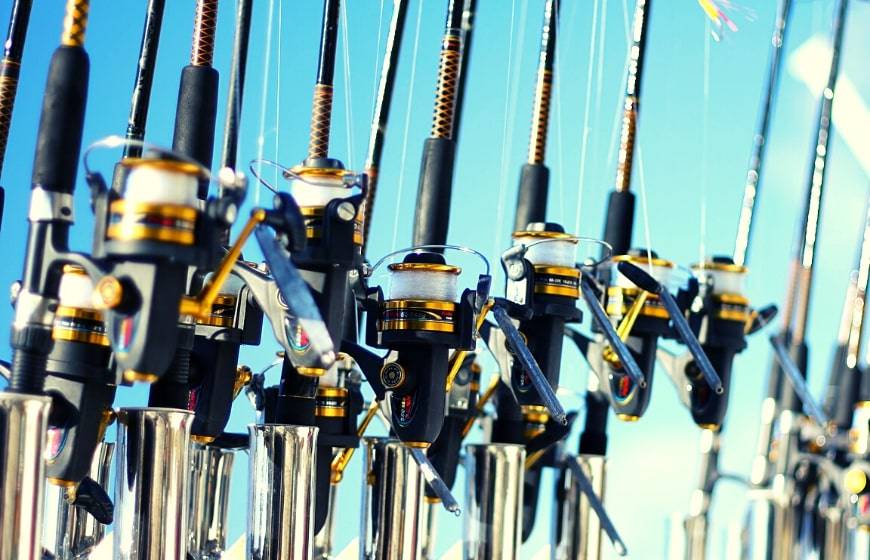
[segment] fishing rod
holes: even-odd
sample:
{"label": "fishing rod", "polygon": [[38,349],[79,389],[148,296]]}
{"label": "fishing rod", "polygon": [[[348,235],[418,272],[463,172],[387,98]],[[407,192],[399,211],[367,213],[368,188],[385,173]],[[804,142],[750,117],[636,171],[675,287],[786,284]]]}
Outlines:
{"label": "fishing rod", "polygon": [[[675,338],[687,346],[689,357],[696,366],[693,371],[717,394],[724,394],[724,386],[687,319],[686,312],[699,290],[698,278],[691,276],[675,297],[665,288],[673,274],[674,263],[660,258],[652,249],[630,248],[633,227],[634,195],[630,190],[641,88],[651,1],[638,0],[635,7],[632,41],[630,47],[615,186],[608,199],[603,239],[610,249],[608,266],[597,266],[598,285],[584,275],[585,288],[591,294],[586,298],[594,317],[599,315],[600,305],[591,301],[599,299],[606,302],[606,316],[594,323],[595,341],[572,329],[566,331],[586,358],[594,375],[590,377],[586,399],[586,421],[581,435],[579,453],[592,477],[593,487],[601,487],[607,442],[606,428],[608,411],[611,407],[620,420],[637,421],[649,406],[659,338]],[[582,541],[587,555],[598,558],[601,538],[589,538],[590,533],[599,533],[599,525],[590,525]],[[622,341],[633,359],[628,361],[618,352]],[[588,508],[577,517],[588,518]],[[613,334],[610,320],[618,324]],[[635,360],[639,368],[630,367]]]}
{"label": "fishing rod", "polygon": [[[342,349],[354,357],[374,390],[378,401],[386,401],[392,434],[406,445],[426,476],[430,502],[440,501],[447,510],[457,512],[458,508],[446,484],[423,450],[430,449],[445,425],[446,401],[462,370],[486,315],[492,308],[501,328],[508,328],[514,336],[508,343],[529,367],[537,368],[540,380],[543,376],[506,314],[489,299],[490,273],[488,261],[479,253],[469,248],[446,245],[455,143],[456,95],[466,77],[461,74],[463,51],[463,6],[470,7],[462,0],[449,0],[442,42],[432,129],[424,145],[414,224],[413,247],[388,254],[371,267],[371,274],[386,263],[391,277],[389,291],[385,294],[381,287],[369,287],[365,301],[367,342],[370,347],[390,350],[385,359],[346,341]],[[485,272],[478,277],[477,286],[458,293],[458,282],[462,268],[448,263],[443,255],[444,251],[458,251],[477,255],[485,265]],[[442,469],[447,467],[448,484],[454,473],[451,449],[455,449],[462,437],[441,441],[432,456]],[[462,374],[462,390],[470,389],[471,376]],[[416,517],[408,521],[416,527],[421,521]],[[402,262],[390,262],[402,255]],[[425,540],[434,538],[430,532]]]}
{"label": "fishing rod", "polygon": [[62,265],[78,260],[68,249],[69,230],[72,224],[72,198],[82,137],[89,70],[89,62],[84,43],[89,6],[88,0],[70,0],[67,4],[61,43],[52,56],[44,95],[33,168],[27,250],[21,282],[15,284],[15,314],[11,334],[13,355],[8,386],[0,396],[1,433],[0,440],[8,455],[0,471],[3,487],[17,490],[4,493],[0,507],[0,558],[26,560],[41,558],[42,505],[44,486],[44,438],[51,401],[44,393],[47,359],[52,347],[52,332],[59,295]]}
{"label": "fishing rod", "polygon": [[[174,530],[190,513],[187,501],[173,498],[170,507],[157,507],[151,489],[161,487],[171,494],[184,497],[190,479],[175,466],[188,464],[191,433],[200,441],[214,441],[223,432],[237,379],[232,338],[243,332],[247,341],[259,341],[259,312],[247,296],[239,301],[240,311],[226,294],[236,295],[240,288],[232,273],[246,238],[266,227],[285,231],[288,215],[281,207],[271,211],[257,208],[235,244],[226,251],[219,240],[234,222],[245,193],[245,181],[230,170],[220,175],[218,197],[207,198],[214,137],[218,74],[211,64],[213,57],[217,2],[202,0],[197,4],[191,62],[182,72],[172,151],[151,146],[141,157],[125,157],[120,161],[113,184],[121,186],[108,191],[99,172],[92,172],[85,161],[97,216],[106,216],[102,224],[98,218],[94,254],[102,261],[105,273],[96,285],[97,308],[104,312],[108,337],[124,382],[151,382],[149,407],[119,410],[119,454],[124,468],[138,476],[117,478],[120,516],[137,521],[117,531],[116,544],[124,555],[155,557],[187,549],[189,536]],[[191,360],[198,328],[231,327],[224,333],[230,342],[210,356],[221,361],[206,373],[210,376],[231,372],[218,379],[229,387],[198,385],[195,404],[190,402]],[[144,146],[139,140],[110,138],[89,148]],[[157,440],[169,442],[159,465],[147,451]],[[235,313],[229,319],[249,320],[248,331],[227,322],[230,309]],[[137,78],[136,95],[142,92]]]}
{"label": "fishing rod", "polygon": [[[456,280],[462,269],[447,263],[439,253],[446,242],[447,224],[452,174],[451,162],[454,148],[452,118],[454,113],[456,88],[460,79],[462,0],[449,0],[438,74],[432,134],[425,142],[414,229],[415,246],[420,246],[419,251],[404,250],[385,256],[373,269],[395,256],[405,253],[404,262],[387,265],[393,280],[387,298],[379,288],[369,288],[366,302],[367,344],[376,348],[395,348],[400,351],[397,361],[384,362],[379,356],[352,353],[381,400],[391,390],[390,402],[392,427],[398,437],[407,444],[427,448],[437,438],[444,420],[449,348],[472,349],[475,309],[474,290],[466,290],[456,305]],[[423,371],[430,372],[427,376],[405,375]],[[427,229],[430,224],[438,227],[437,233]]]}
{"label": "fishing rod", "polygon": [[253,0],[237,0],[236,25],[234,35],[233,54],[230,73],[225,126],[224,131],[222,148],[221,169],[228,168],[235,170],[237,167],[238,149],[248,55],[253,4]]}
{"label": "fishing rod", "polygon": [[[32,0],[14,0],[12,7],[6,41],[4,45],[4,55],[0,63],[0,175],[2,171],[11,124],[27,30],[32,6]],[[0,186],[0,216],[2,213],[5,192]]]}
{"label": "fishing rod", "polygon": [[124,157],[140,157],[142,153],[141,145],[137,143],[144,140],[146,126],[151,93],[153,88],[153,79],[159,45],[160,34],[165,6],[165,0],[149,0],[147,8],[142,37],[129,118],[125,138],[131,141],[124,148]]}
{"label": "fishing rod", "polygon": [[747,347],[746,336],[755,333],[772,320],[778,310],[772,305],[759,310],[753,309],[744,294],[751,229],[761,171],[779,78],[786,29],[792,0],[781,0],[778,5],[770,48],[767,74],[746,180],[733,257],[718,256],[693,266],[693,271],[701,281],[700,306],[693,307],[690,319],[699,333],[703,349],[710,358],[723,383],[724,392],[720,394],[713,392],[698,371],[691,355],[675,356],[660,348],[659,358],[673,382],[683,403],[691,413],[693,421],[702,429],[700,449],[701,457],[701,477],[692,497],[690,511],[684,522],[684,557],[690,559],[707,558],[707,540],[709,510],[716,481],[727,477],[719,471],[718,461],[724,419],[727,409],[730,382],[734,357]]}
{"label": "fishing rod", "polygon": [[[228,514],[228,499],[223,489],[229,486],[235,453],[248,447],[248,434],[225,432],[234,400],[253,377],[249,367],[238,363],[241,345],[260,345],[264,311],[258,304],[251,288],[238,274],[233,274],[227,281],[209,318],[197,320],[190,357],[190,407],[195,413],[191,430],[193,443],[190,450],[194,467],[190,485],[189,554],[205,556],[226,549],[226,531],[214,531],[214,527],[225,527]],[[221,173],[237,173],[237,154],[251,21],[252,0],[238,0],[236,4],[236,20],[225,123],[222,142]],[[230,230],[226,227],[218,241],[223,246],[230,246]]]}
{"label": "fishing rod", "polygon": [[386,52],[383,60],[375,106],[367,157],[364,170],[368,178],[368,189],[366,193],[364,209],[364,252],[368,245],[369,235],[374,208],[377,185],[378,173],[381,165],[387,125],[393,96],[393,92],[407,14],[408,2],[404,0],[393,0],[393,10],[386,42]]}
{"label": "fishing rod", "polygon": [[[64,405],[56,408],[49,422],[50,454],[45,468],[49,483],[65,489],[67,496],[52,505],[58,509],[49,513],[60,519],[69,516],[69,504],[80,505],[101,524],[112,523],[113,505],[105,489],[89,476],[106,428],[115,419],[111,408],[117,384],[112,354],[102,315],[87,295],[94,291],[94,282],[81,267],[67,265],[63,269],[59,290],[59,305],[52,333],[54,344],[48,356],[45,390]],[[164,6],[163,0],[152,0],[147,7],[127,134],[127,139],[140,142],[144,136],[147,109]],[[77,530],[70,528],[70,535],[57,541],[58,546],[69,548],[53,551],[61,557],[86,544],[78,541]],[[87,523],[86,517],[79,515],[81,523]]]}
{"label": "fishing rod", "polygon": [[[827,161],[835,87],[840,65],[840,51],[844,35],[848,4],[848,0],[838,0],[835,6],[832,34],[832,50],[831,65],[825,87],[820,98],[812,152],[810,170],[798,232],[796,254],[791,265],[796,273],[795,292],[786,295],[795,301],[786,301],[786,320],[782,333],[774,339],[786,351],[800,373],[805,378],[807,373],[808,355],[806,336],[815,259],[817,234],[821,215]],[[802,402],[791,385],[780,382],[780,390],[776,401],[778,433],[776,444],[777,452],[770,485],[773,497],[769,506],[763,501],[758,502],[758,507],[772,509],[773,524],[770,535],[759,535],[761,549],[771,550],[775,557],[787,557],[793,553],[799,541],[800,529],[800,517],[795,506],[783,500],[802,501],[803,497],[793,474],[799,442],[799,419],[802,409]],[[760,468],[770,472],[769,460],[765,457],[760,460]],[[755,485],[761,477],[752,479]]]}
{"label": "fishing rod", "polygon": [[[633,30],[624,100],[615,189],[609,194],[603,240],[611,246],[614,255],[623,255],[629,252],[634,216],[635,194],[630,190],[631,170],[634,158],[634,143],[636,132],[645,54],[650,5],[648,0],[637,0],[633,20]],[[586,416],[580,439],[580,455],[606,456],[607,444],[608,397],[595,376],[590,376],[585,400]],[[603,477],[603,463],[601,463],[602,472],[593,474],[593,481]],[[601,552],[589,550],[588,554],[597,557]],[[599,533],[595,527],[590,527],[590,533]]]}
{"label": "fishing rod", "polygon": [[[859,242],[857,261],[849,282],[838,344],[829,374],[827,395],[823,405],[829,422],[830,443],[822,450],[809,450],[837,467],[834,478],[829,475],[830,468],[814,468],[811,462],[807,469],[816,479],[808,481],[807,506],[804,520],[815,527],[810,536],[810,545],[824,555],[846,557],[849,553],[849,539],[846,535],[856,530],[850,523],[851,494],[861,494],[864,485],[857,485],[848,476],[854,457],[849,447],[852,436],[853,419],[862,397],[861,388],[863,373],[859,364],[865,327],[866,297],[870,280],[870,199],[868,204]],[[845,482],[845,489],[839,482],[840,476]]]}
{"label": "fishing rod", "polygon": [[[578,241],[557,224],[545,223],[549,173],[544,161],[550,116],[550,108],[558,32],[560,0],[546,0],[544,10],[533,103],[528,162],[522,166],[513,237],[515,245],[528,250],[508,252],[502,258],[508,278],[506,293],[510,317],[519,322],[519,329],[553,392],[558,387],[564,324],[580,321],[582,314],[575,304],[579,296],[579,270],[574,267],[574,253]],[[551,420],[549,413],[520,362],[513,363],[506,354],[499,368],[506,371],[493,396],[497,417],[493,424],[492,443],[521,445],[526,451],[520,541],[526,541],[531,533],[537,512],[539,482],[543,466],[554,466],[553,454],[541,456],[568,433],[570,426]],[[492,348],[504,348],[497,342],[498,334],[492,329],[488,345]]]}
{"label": "fishing rod", "polygon": [[[197,0],[195,12],[191,52],[189,64],[182,69],[178,96],[172,146],[173,151],[189,158],[207,169],[211,169],[216,121],[217,97],[219,73],[212,65],[216,32],[218,0]],[[178,325],[175,352],[168,370],[164,376],[150,387],[149,406],[187,409],[189,400],[191,356],[194,344],[196,326],[191,317],[181,317]],[[196,198],[204,200],[208,193],[208,181],[200,180]],[[218,314],[225,305],[223,297],[218,300]],[[219,250],[212,247],[211,252],[217,256]],[[207,265],[200,270],[210,270],[214,267]]]}
{"label": "fishing rod", "polygon": [[[454,353],[452,363],[454,368],[458,363],[458,369],[448,390],[446,412],[443,425],[437,437],[426,453],[434,468],[441,477],[449,490],[453,490],[459,466],[465,426],[475,415],[481,372],[475,353],[470,352],[461,357]],[[461,20],[461,35],[462,47],[454,113],[454,142],[458,142],[461,134],[461,118],[464,111],[464,98],[468,83],[468,71],[472,54],[471,50],[477,5],[477,0],[465,0]],[[427,560],[436,558],[438,512],[442,505],[442,499],[428,484],[424,489],[425,496],[424,517],[421,523],[423,547],[422,558]],[[448,374],[448,381],[453,371]]]}
{"label": "fishing rod", "polygon": [[763,166],[768,143],[769,131],[773,116],[777,91],[779,87],[783,49],[792,4],[792,0],[780,0],[777,9],[773,33],[769,47],[767,73],[762,94],[762,99],[751,150],[738,221],[738,226],[732,258],[736,266],[745,266],[748,261],[752,230],[757,203],[758,192],[760,188]]}
{"label": "fishing rod", "polygon": [[[314,537],[328,521],[333,448],[353,448],[359,445],[355,420],[362,407],[362,399],[348,362],[335,354],[345,336],[355,339],[356,311],[347,305],[352,299],[351,274],[361,275],[363,236],[361,207],[366,189],[366,177],[345,169],[341,162],[328,156],[335,61],[340,8],[339,0],[324,0],[319,59],[314,91],[308,156],[301,164],[288,169],[279,166],[285,179],[289,180],[290,202],[303,216],[301,240],[292,248],[292,269],[301,275],[296,289],[312,299],[312,305],[294,316],[310,317],[316,314],[316,320],[289,330],[284,325],[285,315],[269,313],[268,288],[260,295],[250,281],[255,270],[237,271],[254,291],[258,303],[263,306],[277,336],[283,336],[287,344],[279,386],[266,389],[264,419],[267,425],[257,426],[252,434],[253,463],[281,464],[295,471],[292,487],[300,490],[310,483],[302,476],[306,470],[315,481],[310,500],[296,507],[281,501],[270,486],[270,480],[256,478],[252,486],[252,499],[269,519],[286,518],[300,529],[299,537],[273,534],[269,524],[260,519],[249,519],[249,527],[254,536],[248,553],[278,558],[292,550],[292,555],[306,556],[312,554]],[[300,455],[277,457],[267,441],[283,437]],[[270,268],[284,276],[287,263],[276,263],[276,254],[270,261]],[[280,302],[284,307],[292,303],[286,299]]]}

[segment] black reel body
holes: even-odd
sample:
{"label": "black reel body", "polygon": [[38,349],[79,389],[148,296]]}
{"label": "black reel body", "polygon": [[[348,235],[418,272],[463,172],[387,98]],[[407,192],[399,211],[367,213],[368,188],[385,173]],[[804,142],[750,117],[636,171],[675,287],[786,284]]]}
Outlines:
{"label": "black reel body", "polygon": [[250,379],[251,373],[249,369],[237,366],[241,344],[255,346],[260,344],[263,319],[263,312],[255,303],[248,287],[237,276],[231,276],[215,301],[209,318],[196,320],[194,344],[191,355],[191,401],[195,414],[192,429],[192,438],[202,443],[209,443],[222,434],[229,419],[232,403],[246,382]]}
{"label": "black reel body", "polygon": [[[577,238],[567,234],[556,224],[532,223],[527,230],[514,232],[513,236],[517,244],[525,249],[521,255],[509,250],[502,259],[507,278],[505,305],[510,316],[519,322],[518,329],[553,390],[558,389],[565,324],[582,321],[582,312],[575,305],[580,296],[579,281],[581,272],[573,263]],[[528,374],[517,359],[511,363],[511,384],[519,406],[539,406],[543,404]]]}
{"label": "black reel body", "polygon": [[719,429],[722,425],[727,409],[730,381],[734,357],[747,347],[746,334],[752,328],[753,314],[749,301],[743,294],[743,281],[747,272],[745,267],[736,265],[728,257],[717,257],[701,265],[691,267],[701,280],[701,306],[699,312],[692,312],[689,317],[690,324],[696,332],[704,350],[722,381],[724,392],[717,394],[706,381],[694,361],[689,358],[683,370],[690,387],[689,392],[690,411],[694,422],[703,429]]}
{"label": "black reel body", "polygon": [[[462,442],[465,436],[466,425],[475,417],[480,383],[481,367],[476,363],[474,354],[468,354],[456,374],[448,395],[447,412],[442,428],[437,438],[426,452],[435,469],[441,476],[448,488],[453,489],[459,464]],[[425,491],[428,500],[435,500],[436,496],[427,484]]]}

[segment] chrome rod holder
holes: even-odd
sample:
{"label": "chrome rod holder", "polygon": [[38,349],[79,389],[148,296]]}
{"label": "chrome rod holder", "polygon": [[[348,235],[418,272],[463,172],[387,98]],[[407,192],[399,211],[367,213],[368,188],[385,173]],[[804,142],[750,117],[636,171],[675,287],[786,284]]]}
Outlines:
{"label": "chrome rod holder", "polygon": [[422,511],[422,519],[420,524],[422,532],[421,541],[422,539],[422,547],[421,560],[437,560],[436,552],[437,538],[438,513],[441,508],[441,504],[434,501],[429,501],[427,496],[426,502],[423,506]]}
{"label": "chrome rod holder", "polygon": [[193,442],[191,447],[190,493],[188,514],[189,532],[188,554],[197,560],[219,559],[227,545],[227,521],[231,475],[236,451]]}
{"label": "chrome rod holder", "polygon": [[[562,485],[557,490],[557,495],[565,495],[563,500],[555,500],[553,518],[556,522],[552,537],[552,559],[557,560],[597,560],[601,557],[603,534],[601,523],[598,517],[592,509],[588,500],[571,468],[565,466],[562,478],[556,483]],[[567,457],[566,460],[575,461],[587,476],[597,496],[603,501],[606,476],[606,457],[595,455],[582,455],[578,457]]]}
{"label": "chrome rod holder", "polygon": [[42,524],[45,465],[43,461],[48,415],[52,399],[45,397],[6,392],[0,392],[0,441],[3,445],[0,455],[0,560],[32,560],[41,558],[42,554],[40,539]]}
{"label": "chrome rod holder", "polygon": [[314,551],[313,558],[316,560],[331,560],[334,555],[333,551],[334,543],[334,530],[336,499],[338,488],[338,484],[330,484],[329,491],[329,506],[326,520],[324,525],[314,538]]}
{"label": "chrome rod holder", "polygon": [[[54,556],[55,560],[75,560],[87,557],[105,536],[106,526],[97,521],[82,508],[68,503],[66,488],[48,483],[46,490],[46,512],[43,530],[43,547]],[[88,476],[104,488],[107,488],[112,459],[114,454],[115,443],[101,442],[95,451]]]}
{"label": "chrome rod holder", "polygon": [[364,476],[365,481],[360,531],[361,537],[360,558],[364,560],[419,560],[422,552],[421,523],[424,494],[424,478],[418,465],[412,456],[410,449],[398,441],[385,438],[364,438],[363,443],[365,447]]}
{"label": "chrome rod holder", "polygon": [[520,544],[522,517],[525,450],[524,445],[506,444],[478,444],[466,446],[465,460],[467,491],[465,529],[465,559],[470,560],[493,560],[517,558]]}
{"label": "chrome rod holder", "polygon": [[259,560],[307,559],[312,557],[314,546],[313,524],[314,520],[314,478],[316,463],[318,427],[274,424],[249,425],[250,443],[250,467],[247,558]]}
{"label": "chrome rod holder", "polygon": [[194,413],[185,410],[165,408],[123,408],[118,411],[117,453],[118,457],[116,477],[114,547],[116,560],[182,560],[186,558],[188,538],[188,488],[190,436]]}

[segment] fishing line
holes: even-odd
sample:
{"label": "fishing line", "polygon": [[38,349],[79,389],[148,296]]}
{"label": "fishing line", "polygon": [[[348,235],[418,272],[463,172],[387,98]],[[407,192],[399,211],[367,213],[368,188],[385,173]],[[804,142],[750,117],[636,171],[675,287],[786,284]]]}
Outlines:
{"label": "fishing line", "polygon": [[593,74],[596,50],[596,41],[598,25],[599,12],[601,0],[595,0],[593,7],[593,15],[590,40],[589,52],[589,56],[587,64],[587,76],[581,144],[581,154],[579,172],[578,198],[576,208],[575,218],[573,231],[579,231],[582,202],[583,189],[586,177],[586,168],[590,130],[589,124],[592,93]]}
{"label": "fishing line", "polygon": [[[519,26],[521,26],[519,48],[515,50],[513,41],[516,18],[516,0],[512,0],[511,11],[509,46],[507,60],[507,82],[509,86],[509,90],[505,98],[503,119],[502,140],[500,163],[500,176],[497,200],[496,225],[500,225],[503,220],[505,208],[505,194],[508,177],[507,156],[513,144],[513,134],[509,134],[514,128],[516,113],[516,86],[518,86],[518,80],[519,72],[514,72],[514,58],[517,51],[521,52],[524,41],[525,31],[525,16],[527,12],[527,4],[523,4],[523,13],[520,18]],[[500,228],[496,227],[494,232],[493,249],[493,255],[498,255],[501,238]]]}
{"label": "fishing line", "polygon": [[[275,0],[270,0],[267,21],[266,48],[263,70],[262,86],[260,108],[260,116],[258,139],[257,158],[259,162],[264,161],[265,125],[268,96],[268,88],[270,72],[270,61],[272,46],[272,33],[274,14],[274,8]],[[255,192],[254,205],[260,207],[260,200],[262,187],[259,183]],[[257,164],[258,175],[262,175],[262,163]]]}
{"label": "fishing line", "polygon": [[[283,39],[283,0],[278,0],[277,32],[278,40],[275,74],[276,75],[275,102],[276,120],[275,118],[276,128],[274,154],[274,161],[280,161],[279,147],[281,126],[281,90],[282,74],[281,70],[282,66]],[[280,176],[276,168],[275,175],[275,185],[279,184]]]}
{"label": "fishing line", "polygon": [[343,47],[343,73],[345,84],[344,92],[345,116],[347,147],[347,153],[346,158],[349,169],[354,169],[354,163],[353,156],[355,143],[354,140],[354,128],[352,116],[352,103],[351,62],[349,48],[349,27],[347,11],[347,2],[341,2],[340,25]]}
{"label": "fishing line", "polygon": [[418,55],[421,23],[425,0],[421,0],[419,4],[415,29],[415,33],[410,76],[408,102],[406,107],[402,146],[402,150],[399,169],[399,180],[396,198],[396,206],[390,250],[394,251],[396,247],[402,196],[406,175],[406,169],[408,141],[411,113],[415,88],[415,79]]}
{"label": "fishing line", "polygon": [[650,274],[653,274],[652,260],[653,260],[649,217],[647,201],[646,185],[645,180],[643,153],[642,147],[640,143],[637,144],[638,162],[638,172],[640,187],[640,195],[644,229],[647,258],[647,267]]}
{"label": "fishing line", "polygon": [[709,100],[710,94],[710,64],[712,31],[710,20],[705,20],[704,46],[703,81],[703,97],[701,170],[702,174],[701,185],[700,220],[699,267],[703,274],[706,257],[707,216],[708,178],[709,128],[710,104]]}
{"label": "fishing line", "polygon": [[605,53],[605,44],[607,25],[607,20],[608,0],[604,0],[602,6],[602,10],[599,30],[598,45],[596,79],[595,121],[594,126],[597,131],[600,123],[601,108],[603,85],[603,73]]}
{"label": "fishing line", "polygon": [[624,33],[627,41],[630,40],[630,27],[629,12],[627,0],[622,0],[623,13],[623,17]]}

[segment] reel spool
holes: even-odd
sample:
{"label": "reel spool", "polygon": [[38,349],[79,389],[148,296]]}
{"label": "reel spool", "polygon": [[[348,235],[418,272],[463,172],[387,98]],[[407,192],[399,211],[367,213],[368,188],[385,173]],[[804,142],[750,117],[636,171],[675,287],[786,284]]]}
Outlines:
{"label": "reel spool", "polygon": [[126,256],[157,255],[194,266],[201,261],[202,232],[196,230],[201,218],[200,201],[197,195],[199,181],[208,176],[203,167],[193,163],[157,157],[125,158],[119,163],[126,171],[122,198],[109,202],[109,219],[106,231],[106,253],[111,256]]}
{"label": "reel spool", "polygon": [[[323,239],[324,219],[329,204],[335,200],[346,200],[357,194],[350,191],[360,180],[355,174],[344,169],[343,165],[338,160],[327,160],[333,167],[308,167],[304,165],[296,166],[284,172],[284,177],[290,181],[290,192],[298,204],[305,221],[307,240],[313,245],[317,245]],[[361,247],[363,243],[363,217],[359,204],[355,204],[356,210],[353,220],[353,244]]]}

